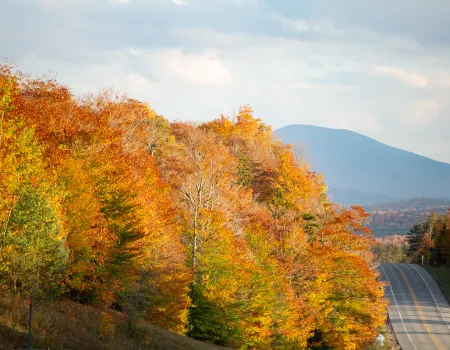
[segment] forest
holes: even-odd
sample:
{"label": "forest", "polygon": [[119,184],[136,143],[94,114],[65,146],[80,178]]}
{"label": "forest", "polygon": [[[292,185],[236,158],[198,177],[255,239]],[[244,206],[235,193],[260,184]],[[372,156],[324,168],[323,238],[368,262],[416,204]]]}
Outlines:
{"label": "forest", "polygon": [[319,348],[360,349],[371,343],[384,323],[387,305],[384,297],[384,284],[376,279],[372,232],[367,228],[368,214],[360,207],[345,208],[327,201],[324,179],[295,158],[292,147],[273,139],[271,128],[256,117],[249,106],[242,107],[235,117],[222,116],[205,123],[169,121],[146,104],[109,90],[76,98],[69,88],[49,78],[28,76],[9,64],[2,64],[0,73],[0,293],[29,302],[70,300],[80,304],[115,310],[125,314],[130,335],[135,333],[139,318],[174,332],[212,343],[242,349],[286,349]]}
{"label": "forest", "polygon": [[450,266],[450,207],[445,214],[439,214],[433,211],[425,221],[414,224],[406,236],[407,252],[412,262],[419,263],[426,263],[432,266],[441,267]]}
{"label": "forest", "polygon": [[450,207],[445,214],[441,214],[434,212],[429,215],[424,221],[414,223],[406,235],[396,235],[376,238],[377,243],[373,249],[375,254],[380,262],[385,262],[392,263],[403,262],[421,264],[438,268],[441,267],[450,267]]}

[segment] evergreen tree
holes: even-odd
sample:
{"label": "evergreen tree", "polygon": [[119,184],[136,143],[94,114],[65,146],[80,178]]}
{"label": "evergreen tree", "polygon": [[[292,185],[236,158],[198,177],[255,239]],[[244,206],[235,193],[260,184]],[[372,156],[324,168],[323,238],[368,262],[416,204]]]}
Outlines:
{"label": "evergreen tree", "polygon": [[25,296],[27,294],[33,297],[41,296],[47,293],[55,293],[64,276],[68,255],[68,251],[65,246],[65,239],[56,212],[49,202],[44,199],[36,190],[26,189],[19,192],[19,198],[7,222],[2,225],[6,229],[0,242],[0,275],[4,284],[11,287],[15,291]]}

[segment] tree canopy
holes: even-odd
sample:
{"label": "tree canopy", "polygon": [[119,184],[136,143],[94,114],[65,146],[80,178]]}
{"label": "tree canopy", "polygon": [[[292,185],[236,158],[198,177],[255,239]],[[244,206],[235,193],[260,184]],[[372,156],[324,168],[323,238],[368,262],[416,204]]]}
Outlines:
{"label": "tree canopy", "polygon": [[382,282],[377,282],[370,247],[372,242],[371,233],[366,227],[367,214],[361,207],[343,208],[328,201],[322,177],[297,162],[291,147],[273,139],[270,127],[257,118],[250,106],[242,107],[235,118],[222,117],[199,125],[183,122],[170,122],[144,103],[106,91],[76,99],[68,88],[50,80],[27,76],[4,64],[0,69],[0,287],[17,293],[67,298],[83,303],[102,305],[144,318],[161,327],[202,340],[243,349],[286,349],[316,347],[359,349],[372,341],[379,326],[384,323],[385,305]]}

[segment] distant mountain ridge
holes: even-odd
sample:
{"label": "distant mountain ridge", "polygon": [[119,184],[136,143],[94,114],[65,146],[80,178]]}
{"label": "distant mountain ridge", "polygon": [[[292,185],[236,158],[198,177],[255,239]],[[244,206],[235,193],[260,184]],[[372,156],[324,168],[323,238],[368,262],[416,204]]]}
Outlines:
{"label": "distant mountain ridge", "polygon": [[312,170],[322,173],[329,188],[329,194],[332,200],[345,205],[352,204],[366,205],[366,204],[414,198],[450,198],[450,164],[436,161],[426,157],[386,145],[380,142],[352,131],[305,125],[289,125],[273,132],[282,142],[294,145],[310,163]]}

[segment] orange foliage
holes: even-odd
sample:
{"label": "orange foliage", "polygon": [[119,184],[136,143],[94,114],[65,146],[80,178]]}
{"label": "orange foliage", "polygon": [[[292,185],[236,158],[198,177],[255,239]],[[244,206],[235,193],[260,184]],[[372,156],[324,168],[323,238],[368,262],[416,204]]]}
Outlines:
{"label": "orange foliage", "polygon": [[[162,327],[221,344],[244,348],[304,348],[313,344],[343,348],[362,348],[372,340],[384,317],[383,287],[376,279],[370,251],[371,233],[364,224],[368,216],[360,206],[347,209],[326,202],[324,179],[296,161],[291,147],[273,140],[270,127],[254,116],[251,107],[243,107],[233,120],[224,116],[199,126],[178,122],[171,124],[143,103],[109,91],[75,100],[68,88],[50,79],[32,79],[13,72],[10,67],[0,66],[0,170],[7,175],[0,178],[0,228],[5,225],[18,200],[18,189],[30,186],[42,192],[61,222],[61,234],[70,253],[61,282],[64,296],[86,303],[101,303],[128,312],[130,321],[136,313]],[[106,318],[102,323],[105,335],[111,331]]]}

